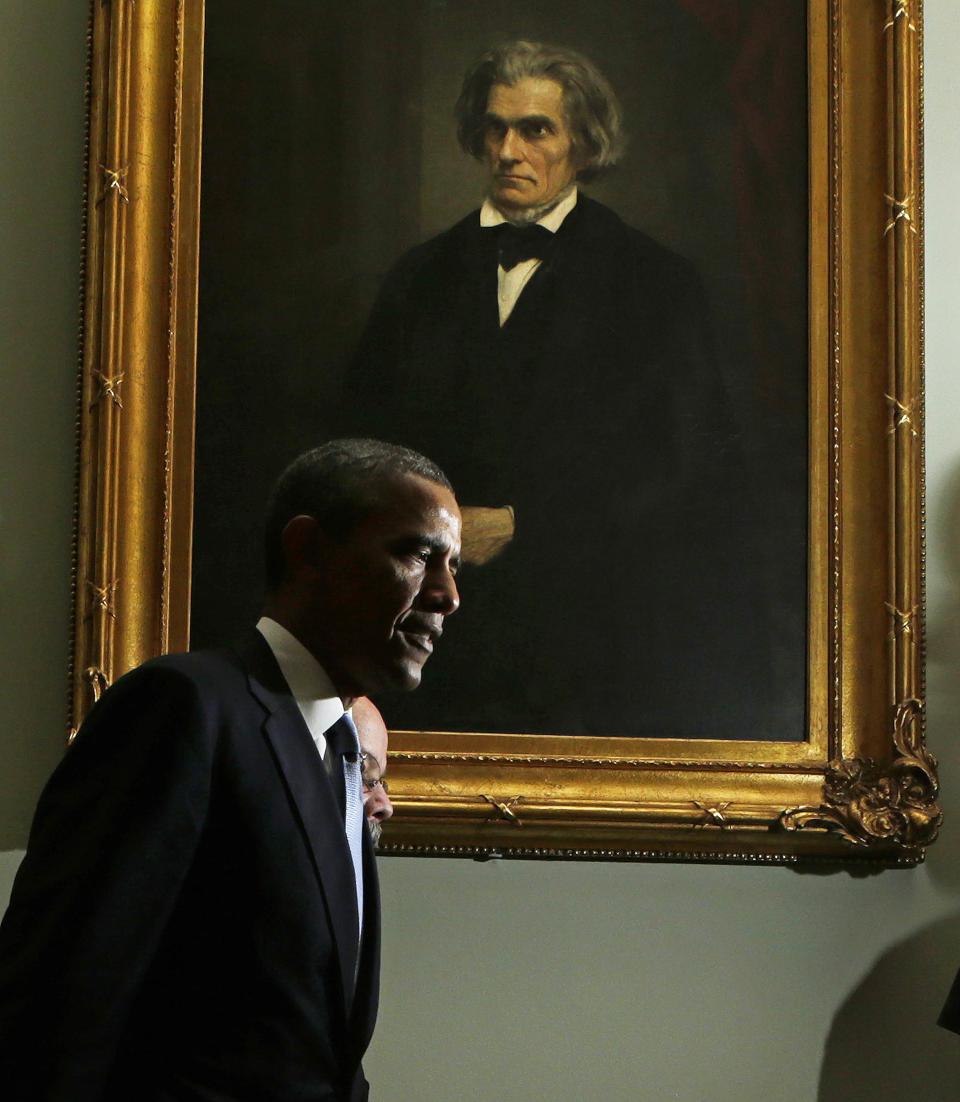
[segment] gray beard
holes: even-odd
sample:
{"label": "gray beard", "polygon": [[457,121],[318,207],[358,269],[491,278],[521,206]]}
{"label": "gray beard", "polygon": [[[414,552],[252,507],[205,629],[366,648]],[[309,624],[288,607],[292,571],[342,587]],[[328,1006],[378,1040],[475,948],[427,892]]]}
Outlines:
{"label": "gray beard", "polygon": [[576,185],[576,180],[554,197],[550,202],[518,212],[506,210],[497,205],[496,200],[490,195],[490,200],[496,208],[510,224],[520,227],[531,225],[537,222],[568,197]]}
{"label": "gray beard", "polygon": [[382,825],[379,821],[375,820],[368,820],[367,823],[373,845],[376,850],[382,834]]}

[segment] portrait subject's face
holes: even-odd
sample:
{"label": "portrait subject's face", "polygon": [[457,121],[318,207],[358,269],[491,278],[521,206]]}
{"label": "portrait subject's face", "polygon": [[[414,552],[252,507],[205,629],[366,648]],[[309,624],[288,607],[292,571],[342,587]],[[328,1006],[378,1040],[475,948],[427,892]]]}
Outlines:
{"label": "portrait subject's face", "polygon": [[368,698],[360,697],[353,705],[353,716],[358,732],[361,750],[364,756],[362,779],[364,811],[368,828],[375,846],[379,841],[383,823],[393,814],[393,807],[388,795],[385,777],[387,763],[388,731],[379,710]]}
{"label": "portrait subject's face", "polygon": [[550,205],[574,180],[579,166],[575,163],[573,142],[564,117],[562,88],[555,80],[527,77],[512,85],[493,84],[488,98],[484,135],[487,166],[490,172],[490,197],[507,215]]}
{"label": "portrait subject's face", "polygon": [[349,695],[360,696],[390,689],[412,690],[419,685],[423,668],[443,630],[444,619],[460,606],[455,577],[459,564],[461,518],[454,495],[444,487],[415,476],[405,476],[392,483],[382,505],[370,512],[344,540],[327,542],[322,561],[325,595],[322,603],[323,633],[329,643],[321,659],[337,686]]}

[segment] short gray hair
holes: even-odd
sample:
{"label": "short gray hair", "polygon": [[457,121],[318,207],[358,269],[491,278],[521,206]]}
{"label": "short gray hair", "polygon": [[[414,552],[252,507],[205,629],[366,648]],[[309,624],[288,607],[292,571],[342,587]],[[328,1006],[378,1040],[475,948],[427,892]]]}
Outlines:
{"label": "short gray hair", "polygon": [[281,474],[272,491],[267,511],[265,530],[265,561],[267,586],[273,591],[284,581],[283,530],[292,518],[299,515],[311,515],[329,535],[335,538],[346,538],[360,521],[381,502],[385,484],[398,477],[413,475],[452,490],[449,480],[440,468],[425,456],[403,446],[365,438],[344,438],[330,441],[298,456]]}
{"label": "short gray hair", "polygon": [[585,160],[577,178],[586,181],[596,178],[619,161],[625,145],[620,104],[612,87],[596,66],[586,57],[567,48],[518,39],[487,51],[468,69],[455,108],[458,139],[463,149],[473,157],[481,158],[484,147],[484,122],[491,87],[497,83],[513,85],[525,77],[544,78],[555,81],[562,89],[565,120],[571,132],[575,151]]}

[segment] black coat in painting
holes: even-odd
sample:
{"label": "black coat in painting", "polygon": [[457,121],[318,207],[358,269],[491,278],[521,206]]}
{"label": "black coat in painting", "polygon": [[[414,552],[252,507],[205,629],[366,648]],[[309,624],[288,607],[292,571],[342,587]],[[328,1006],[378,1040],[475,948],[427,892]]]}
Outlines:
{"label": "black coat in painting", "polygon": [[379,907],[373,850],[366,838],[364,939],[358,967],[356,902],[351,861],[337,801],[312,739],[265,640],[256,632],[239,652],[203,652],[155,659],[119,680],[95,706],[42,795],[0,935],[0,1083],[8,1102],[359,1102],[369,1095],[360,1065],[376,1016],[379,962]]}
{"label": "black coat in painting", "polygon": [[749,539],[744,530],[748,492],[723,385],[716,369],[701,284],[690,263],[626,224],[613,211],[581,195],[503,328],[498,325],[496,235],[480,226],[477,212],[404,256],[385,280],[348,380],[348,428],[410,445],[430,456],[448,473],[462,505],[514,507],[516,537],[498,559],[462,575],[462,607],[442,653],[435,656],[430,685],[390,713],[395,726],[570,734],[753,737],[752,718],[761,712],[742,685],[765,667],[760,601],[750,590]]}

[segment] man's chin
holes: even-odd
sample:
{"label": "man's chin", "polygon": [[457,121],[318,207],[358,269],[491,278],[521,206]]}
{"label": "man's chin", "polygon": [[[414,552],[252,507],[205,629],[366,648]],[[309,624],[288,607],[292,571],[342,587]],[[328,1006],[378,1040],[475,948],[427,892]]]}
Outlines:
{"label": "man's chin", "polygon": [[541,204],[534,203],[517,194],[502,196],[498,193],[494,193],[491,197],[493,204],[510,223],[516,226],[525,226],[536,222],[556,204],[552,202]]}
{"label": "man's chin", "polygon": [[421,684],[423,672],[423,667],[419,665],[411,665],[404,668],[400,673],[397,686],[400,691],[409,692],[418,688]]}
{"label": "man's chin", "polygon": [[403,693],[413,691],[420,685],[422,677],[422,666],[414,661],[401,662],[391,661],[374,664],[365,664],[362,669],[354,668],[344,680],[341,692],[350,697],[366,696],[375,698],[381,694]]}
{"label": "man's chin", "polygon": [[499,189],[493,191],[491,197],[495,206],[513,212],[520,212],[530,205],[521,190],[513,188]]}
{"label": "man's chin", "polygon": [[494,205],[511,223],[522,226],[536,222],[552,210],[569,195],[575,185],[575,181],[552,194],[549,198],[536,200],[530,195],[514,189],[502,190],[493,186],[489,193],[489,198]]}
{"label": "man's chin", "polygon": [[422,679],[422,666],[413,662],[408,662],[378,671],[376,690],[371,688],[366,695],[375,695],[373,693],[410,692],[418,688]]}

